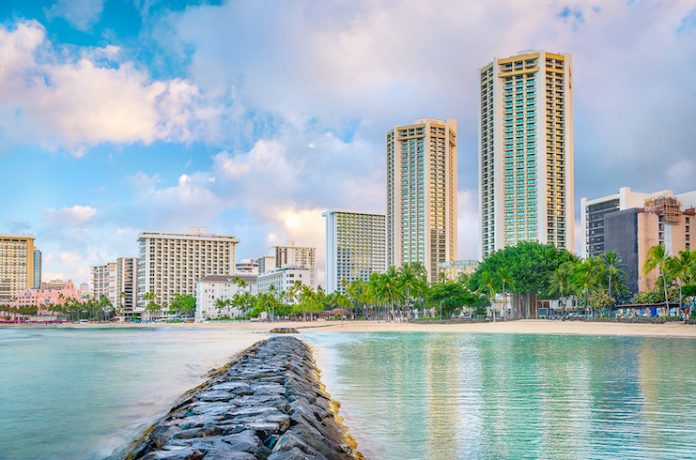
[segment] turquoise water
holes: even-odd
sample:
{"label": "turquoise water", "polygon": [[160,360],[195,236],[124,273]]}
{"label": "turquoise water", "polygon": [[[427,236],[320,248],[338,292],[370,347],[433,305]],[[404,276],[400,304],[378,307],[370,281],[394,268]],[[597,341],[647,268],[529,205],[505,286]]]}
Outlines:
{"label": "turquoise water", "polygon": [[108,329],[88,328],[0,328],[0,460],[63,459],[75,460],[104,458],[166,411],[183,392],[201,382],[210,369],[225,363],[231,356],[261,338],[258,334],[236,333],[218,328],[157,328]]}
{"label": "turquoise water", "polygon": [[308,336],[316,347],[323,370],[322,377],[332,395],[343,403],[341,413],[363,452],[371,459],[534,458],[573,459],[696,458],[696,341],[685,339],[518,335],[395,333],[333,334],[314,333]]}
{"label": "turquoise water", "polygon": [[[341,413],[363,452],[371,459],[536,458],[696,458],[696,341],[687,339],[471,334],[379,333],[345,334],[311,333],[304,335],[314,346],[329,392],[342,403]],[[223,364],[230,356],[264,336],[222,328],[55,329],[0,328],[0,459],[97,459],[108,455],[167,410],[179,394],[201,382],[210,368]]]}

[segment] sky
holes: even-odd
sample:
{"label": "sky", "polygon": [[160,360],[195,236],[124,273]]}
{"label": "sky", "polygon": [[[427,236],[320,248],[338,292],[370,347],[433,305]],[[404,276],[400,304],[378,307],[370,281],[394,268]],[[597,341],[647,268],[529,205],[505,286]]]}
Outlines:
{"label": "sky", "polygon": [[458,120],[458,257],[478,257],[478,196],[477,165],[478,69],[494,59],[533,48],[573,54],[576,214],[581,196],[595,197],[616,192],[621,185],[645,192],[666,189],[682,192],[696,189],[696,150],[693,138],[696,116],[696,0],[564,1],[498,0],[493,1],[397,0],[260,0],[216,1],[100,0],[4,1],[0,7],[0,233],[32,233],[44,256],[44,278],[89,281],[89,267],[123,256],[137,256],[137,234],[142,231],[188,231],[192,226],[239,237],[238,259],[266,255],[273,244],[289,242],[317,247],[321,278],[324,256],[323,210],[337,208],[385,212],[385,131],[425,116]]}

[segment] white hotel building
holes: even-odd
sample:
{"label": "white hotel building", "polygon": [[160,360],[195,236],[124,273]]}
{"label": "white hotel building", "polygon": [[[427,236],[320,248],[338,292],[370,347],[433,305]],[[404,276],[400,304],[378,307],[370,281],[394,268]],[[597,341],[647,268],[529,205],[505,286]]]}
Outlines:
{"label": "white hotel building", "polygon": [[92,295],[96,300],[102,295],[106,296],[113,306],[122,310],[127,315],[131,314],[137,306],[137,258],[131,257],[120,257],[116,261],[101,265],[91,267],[92,279]]}
{"label": "white hotel building", "polygon": [[[237,275],[210,275],[203,278],[197,283],[196,294],[196,303],[195,322],[202,322],[209,319],[222,317],[226,316],[232,318],[236,318],[241,317],[244,313],[238,306],[230,305],[221,309],[217,307],[216,302],[218,299],[225,300],[233,300],[236,294],[246,292],[252,293],[256,292],[257,275],[253,274],[239,274]],[[239,285],[244,283],[244,287]],[[244,282],[240,284],[240,280]]]}
{"label": "white hotel building", "polygon": [[294,266],[290,265],[268,271],[258,276],[257,281],[256,289],[258,293],[268,293],[273,292],[279,296],[283,293],[287,292],[297,280],[302,284],[312,287],[311,281],[312,277],[310,268],[305,266]]}
{"label": "white hotel building", "polygon": [[208,234],[201,232],[181,234],[177,233],[143,232],[138,237],[139,248],[138,267],[138,307],[145,308],[145,302],[143,296],[150,291],[155,294],[157,303],[168,306],[176,295],[196,295],[196,282],[208,275],[229,275],[235,273],[235,249],[238,239],[233,236]]}
{"label": "white hotel building", "polygon": [[325,288],[327,293],[339,292],[345,293],[346,287],[356,280],[368,281],[370,274],[376,272],[384,272],[386,268],[386,218],[384,214],[329,210],[322,214],[325,219],[326,231],[326,273]]}

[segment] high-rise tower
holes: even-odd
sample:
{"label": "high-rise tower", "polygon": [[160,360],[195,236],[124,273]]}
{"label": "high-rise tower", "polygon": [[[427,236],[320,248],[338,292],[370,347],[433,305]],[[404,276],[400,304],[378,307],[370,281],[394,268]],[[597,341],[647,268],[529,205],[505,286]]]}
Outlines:
{"label": "high-rise tower", "polygon": [[397,267],[410,262],[419,262],[423,264],[431,281],[435,279],[438,269],[438,264],[455,260],[457,251],[457,185],[456,120],[420,119],[411,125],[397,126],[386,133],[387,173],[387,263]]}
{"label": "high-rise tower", "polygon": [[481,253],[484,258],[496,250],[523,240],[533,240],[554,245],[572,252],[574,248],[574,180],[571,55],[539,51],[526,51],[514,56],[494,60],[480,70],[479,174],[480,178]]}

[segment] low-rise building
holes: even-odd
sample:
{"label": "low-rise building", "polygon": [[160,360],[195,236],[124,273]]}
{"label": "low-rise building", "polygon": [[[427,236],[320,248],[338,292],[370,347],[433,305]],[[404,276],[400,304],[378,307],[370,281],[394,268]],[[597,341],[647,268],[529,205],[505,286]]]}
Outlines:
{"label": "low-rise building", "polygon": [[19,292],[13,306],[21,307],[24,306],[33,306],[38,308],[40,314],[46,310],[44,307],[55,305],[62,305],[69,301],[82,301],[81,293],[74,285],[72,281],[68,280],[61,289],[26,289]]}
{"label": "low-rise building", "polygon": [[311,272],[310,268],[303,266],[285,266],[263,274],[258,276],[257,285],[257,293],[273,293],[279,296],[285,295],[297,280],[302,284],[312,287],[311,280]]}
{"label": "low-rise building", "polygon": [[239,274],[237,275],[210,275],[205,277],[198,281],[196,289],[196,307],[195,318],[196,322],[202,322],[209,319],[224,317],[234,318],[243,316],[244,312],[236,305],[231,304],[220,306],[218,301],[232,301],[237,293],[248,292],[253,293],[256,287],[257,275],[247,274]]}

